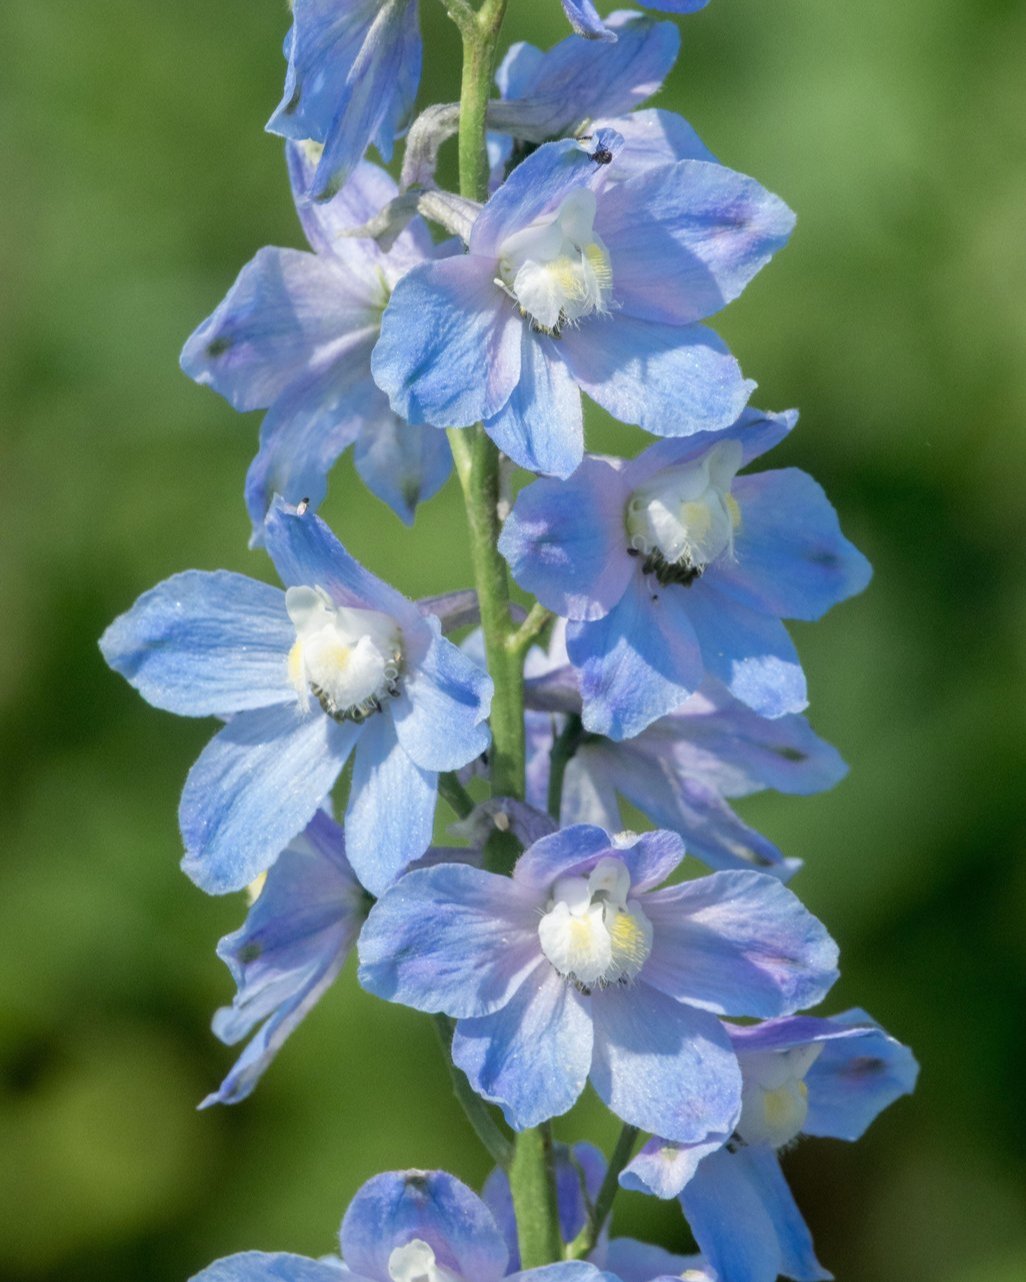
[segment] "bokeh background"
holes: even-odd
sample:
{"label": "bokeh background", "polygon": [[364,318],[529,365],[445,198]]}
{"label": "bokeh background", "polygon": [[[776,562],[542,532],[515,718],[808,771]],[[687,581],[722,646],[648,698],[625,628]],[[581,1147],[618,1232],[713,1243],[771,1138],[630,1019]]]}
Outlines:
{"label": "bokeh background", "polygon": [[[209,1033],[209,1016],[232,992],[213,945],[245,915],[242,899],[207,900],[180,874],[175,809],[182,777],[213,728],[153,711],[102,666],[95,642],[104,626],[156,580],[193,565],[271,576],[261,554],[248,552],[241,484],[259,427],[178,373],[179,346],[261,244],[301,245],[277,141],[261,130],[280,93],[286,8],[280,0],[40,0],[3,6],[0,129],[6,173],[0,210],[0,592],[0,729],[4,767],[0,862],[0,1276],[13,1282],[181,1281],[213,1258],[247,1247],[325,1253],[350,1194],[379,1169],[442,1165],[478,1185],[488,1166],[453,1104],[428,1020],[364,996],[349,970],[293,1039],[249,1102],[232,1110],[194,1111],[232,1059]],[[683,24],[683,55],[658,103],[684,112],[719,156],[784,195],[801,216],[793,242],[718,322],[769,408],[801,405],[802,427],[778,455],[815,473],[877,568],[872,589],[816,625],[795,627],[811,681],[813,722],[851,761],[851,776],[826,797],[752,799],[744,813],[807,865],[796,886],[841,942],[845,973],[830,1008],[862,1004],[916,1049],[924,1066],[919,1093],[885,1113],[859,1146],[808,1140],[786,1162],[826,1264],[845,1282],[1020,1282],[1026,1275],[1022,1104],[1026,891],[1024,784],[1026,281],[1026,10],[1018,0],[867,0],[857,6],[799,0],[719,0]],[[455,485],[424,509],[412,534],[366,495],[346,464],[335,475],[325,513],[354,553],[413,595],[461,585],[470,577]],[[428,52],[423,102],[455,97],[458,50],[436,0],[423,0]],[[549,44],[566,33],[557,0],[512,0],[509,35]],[[616,1228],[675,1241],[676,1208],[624,1195]],[[612,1139],[611,1123],[592,1102],[557,1124],[561,1136]],[[591,444],[634,452],[641,435],[594,420]]]}

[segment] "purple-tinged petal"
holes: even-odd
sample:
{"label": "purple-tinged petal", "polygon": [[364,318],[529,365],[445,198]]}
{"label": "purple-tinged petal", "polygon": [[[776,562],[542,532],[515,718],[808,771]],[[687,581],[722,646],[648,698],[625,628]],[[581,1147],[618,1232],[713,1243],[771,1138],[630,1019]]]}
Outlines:
{"label": "purple-tinged petal", "polygon": [[657,167],[683,160],[695,160],[716,163],[716,158],[705,146],[690,124],[676,113],[662,109],[651,108],[610,119],[602,118],[595,121],[591,128],[612,127],[624,138],[624,147],[608,170],[607,183],[622,182]]}
{"label": "purple-tinged petal", "polygon": [[436,427],[466,426],[495,415],[505,404],[519,380],[523,323],[510,300],[494,282],[495,263],[485,258],[464,254],[417,267],[399,281],[381,318],[381,335],[372,357],[373,377],[389,397],[393,410],[410,423],[430,423]]}
{"label": "purple-tinged petal", "polygon": [[644,971],[645,980],[676,998],[716,1013],[770,1018],[818,1003],[837,978],[837,947],[819,921],[776,879],[754,872],[734,871],[717,873],[647,895],[643,905],[653,928],[653,948]]}
{"label": "purple-tinged petal", "polygon": [[728,1131],[691,1144],[678,1144],[656,1137],[652,1138],[631,1161],[620,1176],[619,1183],[623,1188],[653,1195],[664,1200],[677,1196],[694,1176],[700,1162],[707,1156],[721,1148],[730,1137]]}
{"label": "purple-tinged petal", "polygon": [[741,523],[735,539],[733,559],[726,559],[717,565],[717,581],[725,591],[752,608],[786,618],[819,619],[832,605],[865,589],[873,572],[867,560],[841,533],[837,515],[820,486],[805,473],[793,468],[738,477],[732,488],[741,513]]}
{"label": "purple-tinged petal", "polygon": [[[786,1051],[816,1043],[864,1037],[875,1029],[866,1016],[861,1023],[845,1023],[845,1016],[829,1017],[800,1015],[775,1018],[744,1026],[725,1023],[735,1049],[742,1062],[747,1055]],[[864,1016],[864,1012],[847,1012],[851,1015]]]}
{"label": "purple-tinged petal", "polygon": [[287,680],[286,660],[295,632],[286,612],[282,590],[235,573],[190,571],[175,575],[141,596],[129,611],[116,618],[99,642],[105,660],[154,706],[188,716],[222,715],[284,703],[294,704],[295,696]]}
{"label": "purple-tinged petal", "polygon": [[452,470],[452,454],[446,437],[434,427],[408,425],[391,411],[383,394],[375,387],[380,403],[376,415],[368,414],[355,443],[354,462],[357,472],[369,490],[396,513],[407,525],[412,524],[418,505],[434,496],[447,480]]}
{"label": "purple-tinged petal", "polygon": [[[877,1026],[860,1037],[827,1041],[806,1077],[809,1094],[809,1109],[803,1131],[808,1134],[854,1141],[860,1137],[879,1113],[898,1098],[913,1091],[920,1068],[910,1050]],[[854,1009],[826,1021],[833,1025],[848,1026],[872,1021],[863,1010]]]}
{"label": "purple-tinged petal", "polygon": [[685,160],[647,170],[605,191],[596,216],[595,229],[609,250],[614,272],[614,296],[625,316],[686,327],[718,311],[741,293],[747,283],[786,241],[794,225],[794,215],[783,202],[752,179],[720,165],[697,160]]}
{"label": "purple-tinged petal", "polygon": [[622,1282],[679,1282],[683,1278],[690,1282],[716,1282],[714,1276],[703,1269],[701,1256],[679,1256],[655,1245],[626,1238],[616,1238],[609,1241],[598,1261]]}
{"label": "purple-tinged petal", "polygon": [[707,1157],[681,1195],[682,1206],[698,1245],[720,1282],[775,1282],[780,1272],[799,1282],[815,1282],[832,1277],[816,1261],[809,1231],[784,1179],[775,1153],[766,1146],[755,1146],[731,1153],[724,1150]]}
{"label": "purple-tinged petal", "polygon": [[556,825],[551,816],[529,804],[510,797],[496,796],[476,805],[467,817],[451,825],[450,832],[465,839],[473,846],[483,848],[489,837],[496,831],[512,833],[525,847],[556,830]]}
{"label": "purple-tinged petal", "polygon": [[719,442],[736,440],[742,445],[742,468],[787,437],[799,419],[796,411],[773,414],[746,407],[735,423],[721,431],[695,433],[684,438],[657,441],[627,463],[623,472],[625,489],[632,490],[650,480],[660,471],[686,463],[703,454]]}
{"label": "purple-tinged petal", "polygon": [[706,670],[729,688],[730,693],[763,716],[771,718],[803,710],[808,704],[806,681],[794,646],[783,624],[775,617],[748,608],[714,585],[714,574],[704,576],[688,589],[687,612],[698,640]]}
{"label": "purple-tinged petal", "polygon": [[503,1008],[481,1018],[459,1020],[452,1043],[453,1063],[465,1073],[473,1088],[485,1098],[500,1105],[509,1125],[518,1131],[568,1111],[583,1090],[592,1056],[592,1023],[584,998],[544,960],[540,961]]}
{"label": "purple-tinged petal", "polygon": [[189,336],[181,355],[182,370],[197,382],[214,388],[240,411],[270,406],[298,378],[332,363],[352,332],[377,323],[378,308],[365,287],[332,260],[301,251],[270,247],[262,249],[242,270],[220,306]]}
{"label": "purple-tinged petal", "polygon": [[604,618],[588,623],[570,623],[567,629],[567,647],[579,675],[585,729],[620,741],[638,734],[656,719],[675,709],[700,686],[704,673],[703,659],[681,588],[651,591],[639,573],[634,576],[618,605]]}
{"label": "purple-tinged petal", "polygon": [[436,771],[457,769],[467,764],[486,750],[490,741],[490,732],[486,722],[494,689],[491,677],[457,647],[440,636],[438,623],[431,619],[435,632],[425,654],[404,680],[401,695],[391,703],[391,709],[399,742],[410,758],[423,768]]}
{"label": "purple-tinged petal", "polygon": [[237,1254],[216,1262],[191,1278],[190,1282],[341,1282],[344,1276],[340,1263],[321,1261],[285,1253],[268,1253],[252,1251]]}
{"label": "purple-tinged petal", "polygon": [[419,1010],[462,1018],[487,1015],[505,1005],[538,962],[540,948],[537,935],[538,899],[506,878],[458,863],[411,871],[383,895],[372,911],[359,939],[360,984],[375,995]]}
{"label": "purple-tinged petal", "polygon": [[355,1195],[343,1219],[340,1235],[342,1254],[346,1267],[359,1275],[383,1282],[393,1276],[389,1268],[389,1257],[394,1250],[418,1238],[432,1248],[438,1265],[459,1277],[481,1282],[499,1282],[506,1272],[508,1256],[502,1236],[485,1204],[466,1185],[443,1171],[412,1171],[383,1173],[368,1181]]}
{"label": "purple-tinged petal", "polygon": [[647,964],[641,982],[627,986],[613,986],[593,992],[590,1002],[596,1035],[591,1080],[599,1096],[619,1118],[642,1129],[682,1142],[693,1142],[730,1132],[739,1114],[741,1075],[728,1036],[714,1016],[676,1001],[647,984]]}
{"label": "purple-tinged petal", "polygon": [[684,859],[684,846],[679,836],[671,832],[655,831],[635,836],[622,835],[614,836],[601,828],[585,824],[578,824],[560,830],[535,842],[518,860],[513,875],[518,884],[532,889],[536,895],[545,895],[553,883],[561,877],[586,875],[603,858],[611,856],[622,860],[630,875],[631,888],[635,891],[644,891],[666,879]]}
{"label": "purple-tinged petal", "polygon": [[477,625],[480,621],[480,611],[476,591],[472,589],[462,589],[423,598],[417,600],[417,607],[423,615],[432,615],[438,619],[444,635],[463,627]]}
{"label": "purple-tinged petal", "polygon": [[590,0],[562,0],[564,9],[571,26],[576,34],[591,39],[605,41],[616,41],[616,34],[607,27]]}
{"label": "purple-tinged petal", "polygon": [[279,500],[272,505],[265,522],[265,543],[277,571],[286,586],[319,586],[326,590],[336,604],[380,611],[393,617],[403,628],[406,643],[426,646],[427,626],[413,603],[365,569],[350,556],[325,523],[309,510],[301,511]]}
{"label": "purple-tinged petal", "polygon": [[200,888],[214,895],[242,889],[269,868],[291,839],[306,826],[333,785],[362,730],[351,723],[339,724],[317,709],[304,717],[295,703],[239,713],[208,743],[188,775],[179,806],[179,822],[186,851],[181,867]]}
{"label": "purple-tinged petal", "polygon": [[577,1260],[551,1264],[510,1275],[507,1282],[621,1282],[610,1273],[600,1270],[589,1262]]}
{"label": "purple-tinged petal", "polygon": [[583,417],[580,392],[559,356],[554,339],[534,333],[525,323],[522,328],[520,378],[503,408],[485,422],[485,430],[499,448],[515,463],[526,470],[565,478],[573,473],[583,458]]}
{"label": "purple-tinged petal", "polygon": [[627,552],[623,520],[627,497],[620,475],[605,459],[588,456],[568,481],[538,480],[521,491],[500,535],[498,546],[518,584],[555,612],[570,619],[596,619],[607,613],[619,602],[637,566]]}
{"label": "purple-tinged petal", "polygon": [[619,313],[587,318],[578,329],[563,330],[560,348],[573,376],[588,395],[620,422],[635,424],[657,435],[678,437],[727,427],[737,419],[756,385],[744,379],[736,361],[718,336],[704,326],[667,324]]}
{"label": "purple-tinged petal", "polygon": [[381,895],[410,863],[422,856],[430,844],[437,797],[437,774],[423,769],[409,757],[397,739],[395,727],[388,713],[375,713],[367,720],[356,752],[345,820],[348,857],[362,884],[375,895]]}

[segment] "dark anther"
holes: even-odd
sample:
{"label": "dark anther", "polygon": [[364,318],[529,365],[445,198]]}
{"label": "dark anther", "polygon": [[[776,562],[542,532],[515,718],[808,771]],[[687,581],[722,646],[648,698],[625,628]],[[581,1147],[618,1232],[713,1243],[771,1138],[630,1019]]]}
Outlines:
{"label": "dark anther", "polygon": [[676,584],[688,587],[702,575],[702,568],[683,560],[672,563],[666,562],[661,553],[657,549],[647,555],[642,567],[643,574],[654,576],[661,586]]}

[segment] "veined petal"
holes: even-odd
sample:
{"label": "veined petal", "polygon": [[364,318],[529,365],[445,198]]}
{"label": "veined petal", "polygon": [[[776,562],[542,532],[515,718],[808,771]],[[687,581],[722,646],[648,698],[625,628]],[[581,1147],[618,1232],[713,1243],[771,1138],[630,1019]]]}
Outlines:
{"label": "veined petal", "polygon": [[653,1195],[662,1199],[675,1198],[693,1177],[702,1159],[721,1148],[730,1137],[728,1132],[691,1144],[679,1144],[656,1137],[648,1141],[621,1174],[619,1182],[623,1188]]}
{"label": "veined petal", "polygon": [[208,744],[189,773],[180,802],[179,821],[186,850],[181,867],[202,890],[217,894],[243,889],[270,866],[292,838],[306,826],[333,785],[360,732],[360,726],[336,723],[318,710],[304,717],[295,703],[239,713]]}
{"label": "veined petal", "polygon": [[286,612],[282,590],[235,573],[190,571],[172,577],[140,597],[131,609],[113,622],[100,640],[100,648],[108,665],[127,679],[153,706],[189,716],[222,715],[283,703],[294,704],[294,694],[287,679],[286,660],[295,632]]}
{"label": "veined petal", "polygon": [[459,1277],[481,1282],[499,1282],[506,1272],[508,1254],[502,1236],[485,1204],[461,1182],[443,1171],[405,1171],[380,1174],[363,1185],[351,1202],[342,1223],[340,1235],[342,1253],[346,1266],[358,1276],[384,1281],[392,1277],[388,1261],[393,1250],[417,1238],[432,1248],[438,1265]]}
{"label": "veined petal", "polygon": [[520,377],[507,402],[498,413],[485,422],[485,431],[505,454],[526,470],[567,478],[578,466],[583,456],[583,417],[579,390],[561,359],[554,341],[547,336],[533,333],[529,325],[522,324]]}
{"label": "veined petal", "polygon": [[452,1045],[453,1063],[465,1073],[474,1089],[485,1098],[500,1105],[509,1125],[520,1131],[568,1111],[583,1090],[592,1056],[592,1022],[584,1000],[545,960],[541,960],[524,979],[507,1004],[491,1015],[458,1021]]}
{"label": "veined petal", "polygon": [[457,1018],[485,1015],[504,1006],[538,962],[540,954],[537,932],[537,898],[506,878],[461,864],[446,864],[409,872],[374,906],[360,939],[360,983],[374,995],[432,1013],[441,1012]]}
{"label": "veined petal", "polygon": [[705,146],[691,125],[676,113],[664,109],[650,108],[607,119],[604,115],[593,122],[591,129],[613,128],[624,138],[623,148],[609,169],[606,183],[621,182],[649,171],[654,168],[687,159],[716,163],[716,158]]}
{"label": "veined petal", "polygon": [[490,733],[486,722],[494,687],[489,675],[454,645],[436,634],[423,657],[404,681],[401,695],[393,703],[392,712],[399,741],[406,753],[423,768],[437,771],[457,769],[467,764],[485,751],[490,741]]}
{"label": "veined petal", "polygon": [[645,980],[674,997],[719,1014],[773,1018],[819,1002],[837,978],[837,947],[821,923],[777,879],[753,872],[729,870],[651,893],[645,900],[645,911],[653,927],[653,948],[645,969]]}
{"label": "veined petal", "polygon": [[452,471],[452,455],[447,439],[439,429],[421,425],[410,426],[392,412],[383,393],[375,387],[377,395],[376,411],[365,416],[355,443],[354,462],[357,472],[369,490],[390,507],[405,524],[412,524],[418,505],[432,497],[442,487]]}
{"label": "veined petal", "polygon": [[720,442],[736,440],[742,445],[742,468],[787,437],[799,419],[795,410],[777,414],[767,413],[749,407],[742,412],[737,421],[721,431],[697,432],[688,436],[656,442],[624,465],[624,486],[630,490],[641,486],[662,470],[684,464],[698,457]]}
{"label": "veined petal", "polygon": [[464,426],[495,415],[508,400],[519,378],[523,323],[510,300],[494,282],[495,262],[472,255],[460,255],[417,267],[398,282],[381,319],[381,335],[372,357],[373,377],[389,397],[394,410],[408,422],[432,424],[437,427]]}
{"label": "veined petal", "polygon": [[[592,993],[591,1007],[595,1028],[595,1046],[591,1080],[599,1096],[617,1116],[638,1128],[684,1142],[704,1140],[711,1134],[730,1133],[740,1110],[741,1075],[727,1035],[714,1016],[676,1001],[647,984],[647,963],[642,981],[630,986],[612,986]],[[651,896],[645,898],[645,913]]]}

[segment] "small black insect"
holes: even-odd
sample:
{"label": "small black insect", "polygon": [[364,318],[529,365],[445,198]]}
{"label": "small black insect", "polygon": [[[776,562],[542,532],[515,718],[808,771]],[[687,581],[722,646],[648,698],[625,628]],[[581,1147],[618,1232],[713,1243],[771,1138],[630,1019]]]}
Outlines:
{"label": "small black insect", "polygon": [[601,166],[607,165],[611,163],[613,159],[613,154],[607,147],[600,145],[596,149],[590,156],[592,161]]}

